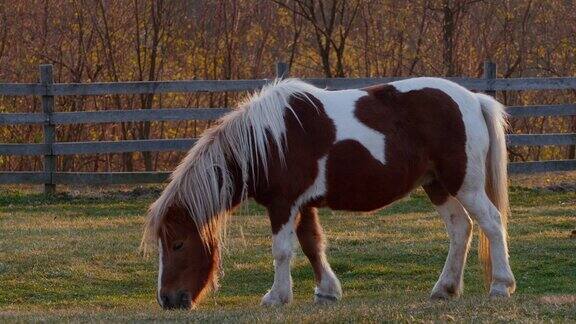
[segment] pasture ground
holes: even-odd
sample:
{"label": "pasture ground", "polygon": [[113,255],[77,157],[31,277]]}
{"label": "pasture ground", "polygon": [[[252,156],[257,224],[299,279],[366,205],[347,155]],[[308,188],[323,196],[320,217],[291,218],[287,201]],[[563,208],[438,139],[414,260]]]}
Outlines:
{"label": "pasture ground", "polygon": [[316,306],[311,303],[314,284],[311,268],[298,247],[293,266],[295,302],[287,307],[262,308],[258,305],[261,297],[271,285],[273,274],[268,222],[261,208],[251,203],[241,208],[231,221],[221,289],[207,298],[196,311],[161,311],[154,298],[156,282],[156,257],[142,258],[137,251],[145,210],[154,197],[128,197],[124,195],[76,196],[64,195],[48,198],[38,194],[0,188],[0,321],[96,321],[164,320],[255,321],[293,321],[324,322],[401,320],[406,321],[464,321],[473,320],[492,321],[561,320],[576,321],[576,238],[571,238],[571,232],[576,229],[576,191],[559,192],[512,187],[512,214],[510,228],[511,263],[517,279],[518,291],[510,300],[489,300],[484,292],[475,251],[470,255],[465,275],[465,293],[458,301],[430,301],[427,296],[442,268],[449,247],[443,223],[421,191],[384,210],[371,214],[335,213],[323,210],[321,218],[329,240],[329,259],[342,282],[345,296],[341,302],[328,306]]}

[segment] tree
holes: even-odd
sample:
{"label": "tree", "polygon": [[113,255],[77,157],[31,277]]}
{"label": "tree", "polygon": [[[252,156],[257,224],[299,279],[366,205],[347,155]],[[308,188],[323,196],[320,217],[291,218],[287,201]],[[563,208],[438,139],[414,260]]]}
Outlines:
{"label": "tree", "polygon": [[457,37],[462,17],[470,8],[474,4],[481,2],[483,0],[442,0],[441,5],[437,6],[429,3],[429,9],[442,13],[442,26],[443,56],[444,76],[455,76],[458,72],[456,67],[455,56],[458,38]]}
{"label": "tree", "polygon": [[[301,17],[313,27],[314,34],[318,52],[322,62],[322,66],[326,77],[343,77],[346,75],[345,70],[345,52],[348,38],[353,28],[360,6],[362,2],[358,0],[332,0],[328,1],[314,0],[292,0],[293,4],[276,0],[272,0],[278,5]],[[331,67],[331,56],[333,50],[336,57],[335,68]]]}

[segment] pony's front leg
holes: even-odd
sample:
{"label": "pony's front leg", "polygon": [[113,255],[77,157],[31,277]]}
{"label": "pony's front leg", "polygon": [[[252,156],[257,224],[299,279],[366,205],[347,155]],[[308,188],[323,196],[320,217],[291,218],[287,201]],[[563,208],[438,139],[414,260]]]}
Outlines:
{"label": "pony's front leg", "polygon": [[298,220],[296,229],[299,242],[305,255],[307,256],[313,268],[316,282],[316,287],[314,293],[314,301],[317,303],[326,303],[338,301],[342,296],[342,291],[340,282],[332,270],[325,253],[326,248],[326,244],[323,231],[320,223],[316,208],[310,207],[303,207],[300,212],[300,216]]}
{"label": "pony's front leg", "polygon": [[265,306],[286,304],[291,302],[293,298],[291,270],[291,261],[293,254],[293,244],[295,213],[290,211],[290,209],[279,211],[269,209],[268,211],[271,222],[273,234],[272,243],[272,252],[274,259],[274,282],[271,289],[266,293],[262,299],[261,304]]}

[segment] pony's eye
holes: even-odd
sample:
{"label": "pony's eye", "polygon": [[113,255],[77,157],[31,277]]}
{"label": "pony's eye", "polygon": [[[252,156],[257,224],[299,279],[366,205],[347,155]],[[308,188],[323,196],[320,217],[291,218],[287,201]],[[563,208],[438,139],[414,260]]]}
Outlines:
{"label": "pony's eye", "polygon": [[182,249],[184,242],[178,242],[174,244],[173,247],[173,251],[177,251]]}

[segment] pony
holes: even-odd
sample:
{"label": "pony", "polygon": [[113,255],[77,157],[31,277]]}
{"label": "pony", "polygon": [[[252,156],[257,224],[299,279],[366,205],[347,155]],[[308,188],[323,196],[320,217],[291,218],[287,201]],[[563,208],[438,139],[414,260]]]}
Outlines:
{"label": "pony", "polygon": [[438,78],[415,78],[357,89],[333,91],[321,89],[297,79],[277,80],[250,97],[203,134],[171,175],[171,180],[159,198],[150,206],[142,240],[143,249],[157,247],[159,256],[157,300],[163,308],[194,308],[207,292],[218,286],[218,273],[226,223],[232,211],[245,200],[252,199],[266,208],[271,225],[274,280],[271,288],[262,298],[262,305],[278,305],[290,303],[293,299],[291,271],[292,241],[296,237],[314,272],[315,280],[314,300],[318,303],[337,301],[342,297],[341,285],[326,257],[326,242],[317,212],[319,206],[337,210],[366,212],[380,209],[422,187],[444,221],[450,240],[449,252],[443,269],[431,292],[431,298],[445,299],[459,297],[463,288],[463,271],[470,244],[474,219],[481,228],[479,250],[491,296],[508,297],[515,289],[515,280],[509,264],[506,226],[509,209],[507,186],[507,154],[505,140],[507,117],[503,106],[491,96],[472,92],[450,81]]}

